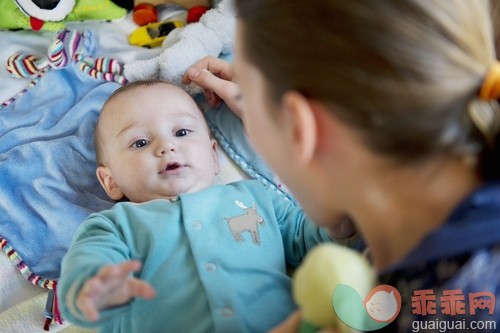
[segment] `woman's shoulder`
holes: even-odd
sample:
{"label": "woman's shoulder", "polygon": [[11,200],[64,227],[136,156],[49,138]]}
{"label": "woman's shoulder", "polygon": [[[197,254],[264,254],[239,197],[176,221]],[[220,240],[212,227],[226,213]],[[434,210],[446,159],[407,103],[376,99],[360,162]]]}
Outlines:
{"label": "woman's shoulder", "polygon": [[482,248],[477,250],[472,253],[467,261],[463,263],[454,275],[444,284],[446,288],[450,288],[466,290],[480,290],[486,287],[500,296],[500,280],[499,276],[500,272],[500,245],[496,245],[488,248]]}
{"label": "woman's shoulder", "polygon": [[[385,273],[380,276],[381,281],[388,284],[396,285],[412,286],[413,289],[419,289],[438,290],[449,289],[478,290],[478,288],[487,285],[492,288],[500,289],[500,280],[498,277],[500,270],[500,244],[495,246],[479,248],[473,251],[458,256],[443,258],[439,260],[424,262],[408,267]],[[413,293],[415,290],[402,290],[406,293]]]}
{"label": "woman's shoulder", "polygon": [[[401,293],[402,307],[396,321],[387,327],[389,332],[411,332],[410,328],[415,329],[412,325],[424,325],[428,330],[430,325],[436,325],[442,322],[442,326],[457,323],[468,327],[472,322],[490,322],[495,325],[500,325],[500,303],[495,301],[500,298],[500,280],[498,276],[500,269],[500,245],[478,249],[463,255],[420,264],[391,272],[380,276],[380,282],[394,286]],[[478,332],[489,332],[486,330],[474,330]]]}

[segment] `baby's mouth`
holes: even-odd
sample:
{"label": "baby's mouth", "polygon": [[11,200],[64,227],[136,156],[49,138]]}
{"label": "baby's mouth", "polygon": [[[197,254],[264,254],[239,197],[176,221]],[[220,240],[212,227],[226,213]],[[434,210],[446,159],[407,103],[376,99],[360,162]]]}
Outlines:
{"label": "baby's mouth", "polygon": [[172,162],[174,163],[168,163],[166,167],[158,173],[162,174],[165,173],[170,174],[174,173],[182,169],[183,165],[180,164],[176,162]]}

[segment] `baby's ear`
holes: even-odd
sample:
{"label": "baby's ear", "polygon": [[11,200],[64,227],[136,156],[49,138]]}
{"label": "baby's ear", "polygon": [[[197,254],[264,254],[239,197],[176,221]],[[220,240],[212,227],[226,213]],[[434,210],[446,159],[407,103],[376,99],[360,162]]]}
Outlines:
{"label": "baby's ear", "polygon": [[117,201],[123,198],[124,196],[120,189],[113,179],[111,172],[109,168],[105,166],[99,166],[96,171],[97,178],[109,197],[114,200]]}
{"label": "baby's ear", "polygon": [[213,155],[215,167],[215,173],[216,175],[219,174],[220,170],[218,157],[217,152],[217,142],[215,139],[211,139],[212,149],[213,151]]}

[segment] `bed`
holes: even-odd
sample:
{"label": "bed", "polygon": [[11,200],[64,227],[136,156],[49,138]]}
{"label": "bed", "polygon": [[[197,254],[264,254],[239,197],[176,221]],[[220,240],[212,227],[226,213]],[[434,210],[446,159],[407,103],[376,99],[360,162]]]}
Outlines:
{"label": "bed", "polygon": [[[43,332],[48,329],[53,332],[90,332],[78,328],[65,321],[50,320],[47,327],[45,309],[49,295],[56,285],[60,260],[65,253],[75,227],[89,212],[106,208],[112,205],[94,178],[93,138],[93,126],[101,106],[107,96],[125,81],[119,70],[111,69],[106,75],[93,72],[93,66],[68,66],[58,71],[51,70],[26,78],[7,71],[6,66],[12,55],[20,52],[23,56],[15,59],[14,68],[23,64],[29,72],[30,56],[44,58],[57,32],[37,32],[28,30],[12,31],[0,30],[0,141],[0,249],[0,332]],[[224,183],[249,177],[256,178],[288,199],[293,199],[275,176],[254,153],[247,141],[240,121],[224,105],[217,109],[207,110],[207,118],[216,139],[222,172],[217,181]],[[68,23],[65,35],[58,37],[73,40],[82,37],[92,39],[92,43],[86,42],[85,47],[93,51],[85,61],[106,60],[105,65],[110,69],[140,59],[149,59],[159,54],[160,48],[147,49],[129,45],[126,38],[136,27],[129,13],[125,18],[108,22],[85,21]],[[200,95],[196,97],[202,108],[209,109]]]}

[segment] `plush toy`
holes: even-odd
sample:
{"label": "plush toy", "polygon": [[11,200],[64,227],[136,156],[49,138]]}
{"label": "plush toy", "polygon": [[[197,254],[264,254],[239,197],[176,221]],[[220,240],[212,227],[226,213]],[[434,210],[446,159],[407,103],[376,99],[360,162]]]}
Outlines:
{"label": "plush toy", "polygon": [[110,20],[122,18],[127,14],[127,10],[117,5],[109,0],[47,0],[43,1],[35,0],[0,0],[0,29],[8,30],[27,29],[38,31],[39,30],[62,30],[65,26],[66,22],[72,21],[93,20]]}
{"label": "plush toy", "polygon": [[178,4],[186,8],[187,9],[189,9],[195,6],[205,6],[210,7],[212,1],[206,0],[171,0],[167,1],[163,0],[134,0],[134,5],[138,5],[137,4],[146,2],[151,4],[156,5],[167,3],[173,3]]}
{"label": "plush toy", "polygon": [[200,88],[194,85],[184,86],[181,81],[183,76],[188,68],[206,56],[212,56],[216,57],[222,54],[229,54],[232,50],[236,24],[234,8],[231,0],[222,0],[216,7],[209,10],[202,16],[198,22],[189,24],[182,28],[173,30],[164,41],[162,45],[163,51],[157,56],[151,59],[140,60],[125,64],[124,74],[128,81],[135,81],[143,79],[160,79],[171,82],[184,88],[191,93],[200,92]]}
{"label": "plush toy", "polygon": [[215,3],[219,2],[221,0],[114,0],[114,2],[120,6],[128,10],[132,10],[136,6],[144,3],[156,6],[156,5],[169,4],[177,4],[187,9],[197,6],[214,7]]}
{"label": "plush toy", "polygon": [[302,313],[303,320],[300,332],[305,333],[315,332],[321,328],[330,328],[341,333],[351,332],[351,328],[344,324],[339,318],[333,307],[333,297],[335,288],[339,285],[347,285],[360,295],[367,295],[373,287],[375,282],[375,274],[366,258],[359,253],[344,246],[331,243],[325,243],[315,247],[307,255],[303,262],[294,273],[293,280],[293,296]]}

